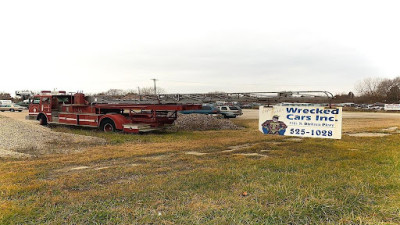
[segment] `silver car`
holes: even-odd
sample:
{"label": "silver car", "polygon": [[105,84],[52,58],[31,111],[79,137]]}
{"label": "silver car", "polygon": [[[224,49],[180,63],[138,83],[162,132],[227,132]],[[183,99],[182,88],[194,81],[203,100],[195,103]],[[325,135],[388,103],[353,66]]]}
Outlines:
{"label": "silver car", "polygon": [[221,112],[222,113],[227,112],[225,113],[229,112],[232,113],[237,116],[239,116],[243,114],[241,108],[237,106],[230,106],[224,105],[226,106],[218,106],[218,107]]}

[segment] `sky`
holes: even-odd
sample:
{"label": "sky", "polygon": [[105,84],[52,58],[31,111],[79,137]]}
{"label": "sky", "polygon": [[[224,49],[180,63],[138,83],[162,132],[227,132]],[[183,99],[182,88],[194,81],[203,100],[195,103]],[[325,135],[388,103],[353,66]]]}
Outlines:
{"label": "sky", "polygon": [[115,89],[135,90],[139,87],[148,87],[153,85],[152,77],[158,79],[157,85],[169,93],[201,93],[215,91],[238,92],[261,91],[303,91],[322,90],[337,93],[353,91],[356,83],[367,77],[383,77],[392,78],[400,75],[399,59],[400,52],[399,1],[338,0],[334,1],[315,0],[292,1],[286,0],[276,1],[225,1],[211,0],[194,1],[188,0],[148,1],[39,1],[0,1],[0,91],[13,93],[17,90],[53,90],[80,91],[92,93]]}

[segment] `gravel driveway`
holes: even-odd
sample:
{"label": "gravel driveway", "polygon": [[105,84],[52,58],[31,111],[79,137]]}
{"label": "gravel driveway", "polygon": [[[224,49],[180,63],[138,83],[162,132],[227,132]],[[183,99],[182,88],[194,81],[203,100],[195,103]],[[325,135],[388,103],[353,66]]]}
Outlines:
{"label": "gravel driveway", "polygon": [[27,157],[58,153],[65,153],[79,151],[86,147],[97,145],[106,144],[105,140],[100,138],[87,136],[55,132],[48,128],[40,125],[34,121],[24,121],[2,116],[0,113],[0,157]]}

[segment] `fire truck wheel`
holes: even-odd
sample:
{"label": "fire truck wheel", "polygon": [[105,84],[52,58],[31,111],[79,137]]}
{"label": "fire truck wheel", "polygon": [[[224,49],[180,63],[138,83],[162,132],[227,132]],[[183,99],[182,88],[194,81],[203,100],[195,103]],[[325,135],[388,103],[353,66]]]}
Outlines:
{"label": "fire truck wheel", "polygon": [[100,127],[102,131],[107,132],[112,132],[116,131],[115,124],[111,119],[106,119],[101,122],[101,126]]}
{"label": "fire truck wheel", "polygon": [[47,125],[47,118],[43,115],[42,114],[39,118],[40,125],[44,125],[42,126]]}

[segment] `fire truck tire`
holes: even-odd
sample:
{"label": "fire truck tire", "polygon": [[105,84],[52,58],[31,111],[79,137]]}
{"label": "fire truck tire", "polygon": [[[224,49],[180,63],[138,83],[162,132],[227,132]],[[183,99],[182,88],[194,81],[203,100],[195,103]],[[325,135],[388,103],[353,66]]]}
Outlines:
{"label": "fire truck tire", "polygon": [[39,120],[40,125],[44,125],[43,126],[47,125],[47,118],[43,115],[41,115],[38,120]]}
{"label": "fire truck tire", "polygon": [[100,127],[100,129],[105,132],[115,132],[116,130],[115,124],[113,120],[109,119],[105,119],[101,122]]}

